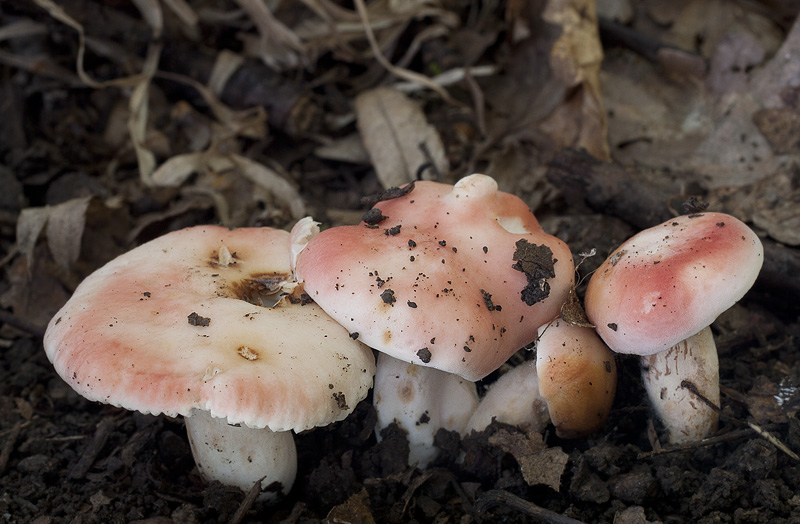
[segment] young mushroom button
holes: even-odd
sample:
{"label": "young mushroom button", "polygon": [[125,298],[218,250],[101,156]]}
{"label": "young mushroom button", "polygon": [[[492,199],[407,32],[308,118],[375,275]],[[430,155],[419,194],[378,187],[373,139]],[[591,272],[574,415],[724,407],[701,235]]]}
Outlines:
{"label": "young mushroom button", "polygon": [[[360,225],[329,228],[313,237],[297,257],[296,274],[308,294],[329,314],[363,342],[395,359],[427,368],[434,368],[475,382],[496,369],[517,350],[535,339],[537,327],[556,316],[572,285],[574,268],[570,251],[562,241],[544,232],[526,204],[519,197],[499,191],[494,179],[478,173],[459,180],[454,186],[424,180],[394,192],[391,199],[379,201]],[[379,408],[388,397],[376,385],[375,397]]]}
{"label": "young mushroom button", "polygon": [[[691,429],[678,421],[661,417],[673,442],[697,441],[715,428],[717,415],[696,394],[717,403],[719,396],[718,370],[710,371],[716,364],[716,350],[700,332],[742,297],[754,283],[763,262],[763,247],[757,235],[738,219],[725,214],[708,212],[677,217],[639,233],[618,247],[591,277],[585,297],[586,314],[602,338],[613,351],[643,355],[645,381],[651,401],[660,415],[682,411],[663,407],[660,403],[690,400],[693,408],[703,413]],[[685,371],[680,380],[661,381]],[[686,387],[697,390],[688,396]],[[668,353],[648,358],[661,352]]]}
{"label": "young mushroom button", "polygon": [[88,399],[146,413],[185,416],[188,435],[198,468],[207,478],[249,490],[261,477],[266,499],[291,489],[297,467],[292,431],[301,431],[343,419],[368,392],[375,369],[372,353],[314,304],[294,303],[288,294],[293,289],[288,232],[267,228],[228,229],[214,226],[199,226],[167,234],[118,257],[88,277],[50,323],[44,338],[45,351],[61,377],[75,390]]}

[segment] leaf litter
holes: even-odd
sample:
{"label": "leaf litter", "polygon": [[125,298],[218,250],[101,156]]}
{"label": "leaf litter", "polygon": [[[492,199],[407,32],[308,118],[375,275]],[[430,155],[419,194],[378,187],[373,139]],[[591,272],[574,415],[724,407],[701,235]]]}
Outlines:
{"label": "leaf litter", "polygon": [[[775,3],[762,5],[682,0],[473,3],[388,0],[188,3],[181,0],[139,0],[130,6],[37,0],[0,6],[0,90],[7,118],[0,125],[0,167],[5,193],[0,200],[0,307],[0,493],[0,512],[16,522],[310,522],[319,520],[358,522],[526,521],[527,515],[563,522],[792,522],[800,520],[800,465],[748,428],[755,424],[795,453],[800,448],[797,277],[800,266],[798,231],[797,127],[800,32],[796,9]],[[723,427],[705,444],[674,450],[659,445],[659,428],[650,424],[635,361],[620,357],[620,388],[610,420],[598,434],[575,442],[495,424],[482,434],[436,436],[443,453],[425,472],[406,465],[404,435],[395,431],[378,442],[372,432],[376,414],[365,400],[346,421],[297,436],[300,464],[297,486],[286,500],[272,508],[225,486],[207,485],[196,475],[182,423],[98,406],[75,395],[57,378],[40,348],[46,322],[87,274],[118,254],[162,233],[199,223],[287,228],[307,213],[328,225],[357,222],[366,210],[358,199],[416,180],[419,174],[450,183],[476,170],[493,175],[502,189],[522,196],[546,228],[570,243],[576,254],[596,249],[599,261],[629,234],[678,209],[690,196],[749,222],[763,238],[768,255],[763,278],[746,300],[716,323],[723,381]],[[571,321],[581,323],[579,283],[564,310]],[[511,366],[533,357],[523,349],[481,385],[481,389]],[[77,470],[82,480],[62,480]]]}

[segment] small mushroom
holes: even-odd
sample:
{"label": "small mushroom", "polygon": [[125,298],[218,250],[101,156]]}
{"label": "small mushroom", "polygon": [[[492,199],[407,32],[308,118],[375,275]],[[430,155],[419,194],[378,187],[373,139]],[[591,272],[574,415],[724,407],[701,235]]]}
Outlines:
{"label": "small mushroom", "polygon": [[[418,370],[393,364],[392,369],[409,369],[406,380],[417,381],[427,369],[444,371],[472,381],[482,378],[504,363],[512,353],[535,339],[537,327],[555,316],[567,296],[573,281],[574,265],[570,251],[562,241],[544,232],[526,204],[516,196],[499,191],[496,182],[488,176],[477,174],[462,179],[453,186],[429,181],[416,182],[410,191],[398,191],[398,197],[376,203],[384,218],[378,225],[366,224],[330,228],[313,237],[297,257],[296,274],[307,292],[326,312],[352,332],[357,332],[360,341],[396,359],[424,368]],[[384,380],[376,380],[375,400],[379,413],[390,394],[379,389]]]}
{"label": "small mushroom", "polygon": [[547,404],[539,393],[539,378],[537,373],[535,360],[528,360],[514,367],[502,375],[490,386],[465,426],[464,433],[484,430],[494,421],[516,426],[526,431],[543,432],[550,420]]}
{"label": "small mushroom", "polygon": [[523,363],[505,374],[489,389],[467,425],[468,430],[483,430],[494,419],[500,422],[515,424],[527,429],[541,432],[551,420],[558,436],[564,438],[580,438],[595,432],[603,425],[611,409],[616,391],[617,373],[613,354],[592,328],[571,325],[559,318],[539,328],[539,338],[536,344],[536,360]]}
{"label": "small mushroom", "polygon": [[[586,314],[600,335],[613,351],[643,355],[643,373],[650,400],[665,426],[673,443],[699,440],[715,429],[718,415],[698,398],[698,394],[718,404],[719,394],[718,371],[711,373],[711,368],[718,368],[716,352],[706,341],[709,335],[700,333],[747,292],[755,281],[763,262],[763,247],[757,235],[743,223],[730,215],[707,212],[677,217],[639,233],[618,247],[591,277],[585,297]],[[686,400],[686,386],[694,388],[692,408],[700,412],[691,426],[685,424],[683,410],[662,405]],[[663,382],[666,375],[676,375],[679,380]],[[666,350],[668,354],[650,357]]]}
{"label": "small mushroom", "polygon": [[75,390],[88,399],[151,414],[186,417],[186,427],[198,468],[205,477],[248,490],[263,476],[264,499],[290,491],[297,467],[292,431],[301,431],[345,418],[370,389],[375,368],[373,354],[313,303],[302,305],[286,295],[293,289],[289,233],[269,228],[228,229],[214,226],[199,226],[167,234],[118,257],[86,278],[50,323],[44,338],[44,348],[59,375]]}
{"label": "small mushroom", "polygon": [[616,391],[617,377],[616,365],[613,353],[592,328],[572,325],[559,318],[539,329],[539,338],[536,345],[537,357],[537,372],[539,376],[539,394],[546,400],[550,417],[556,429],[557,435],[563,438],[578,438],[586,436],[600,429],[610,413]]}

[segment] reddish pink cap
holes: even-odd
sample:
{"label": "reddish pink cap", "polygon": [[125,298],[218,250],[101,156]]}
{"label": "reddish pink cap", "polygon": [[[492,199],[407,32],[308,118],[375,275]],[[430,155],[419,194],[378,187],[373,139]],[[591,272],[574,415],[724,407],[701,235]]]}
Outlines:
{"label": "reddish pink cap", "polygon": [[570,251],[562,241],[544,232],[530,210],[519,197],[498,191],[496,182],[486,175],[471,175],[453,186],[432,182],[417,182],[409,194],[376,204],[370,224],[330,228],[316,235],[299,255],[296,272],[307,293],[335,319],[366,344],[403,361],[430,366],[473,380],[480,379],[501,365],[514,351],[535,340],[537,327],[557,315],[573,281],[574,267]]}
{"label": "reddish pink cap", "polygon": [[274,431],[303,430],[344,418],[367,393],[375,370],[372,351],[350,338],[348,332],[312,303],[303,305],[281,300],[273,308],[259,305],[263,299],[269,305],[291,286],[289,232],[267,228],[246,228],[234,230],[213,226],[201,226],[170,233],[122,255],[88,277],[50,323],[44,338],[45,351],[60,375],[79,393],[89,399],[147,413],[190,416],[194,409],[208,410],[212,416],[254,427],[268,427]]}
{"label": "reddish pink cap", "polygon": [[717,316],[738,301],[754,283],[763,263],[763,247],[757,235],[741,221],[729,215],[709,212],[678,217],[637,234],[615,250],[593,275],[587,289],[585,303],[587,316],[610,348],[618,352],[648,355],[664,350],[696,333],[713,322]]}

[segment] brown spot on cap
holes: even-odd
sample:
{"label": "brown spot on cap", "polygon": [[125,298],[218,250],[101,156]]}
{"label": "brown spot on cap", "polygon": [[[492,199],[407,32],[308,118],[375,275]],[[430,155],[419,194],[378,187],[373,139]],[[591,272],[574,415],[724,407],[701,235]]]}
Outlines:
{"label": "brown spot on cap", "polygon": [[394,293],[394,291],[390,289],[387,289],[382,292],[380,296],[384,303],[386,304],[393,305],[396,300]]}
{"label": "brown spot on cap", "polygon": [[341,392],[336,392],[332,394],[332,397],[337,403],[338,408],[342,410],[348,410],[350,409],[346,401],[345,394]]}
{"label": "brown spot on cap", "polygon": [[529,306],[539,302],[548,297],[550,292],[550,286],[546,279],[555,277],[554,261],[552,251],[549,246],[532,244],[523,238],[516,242],[516,249],[512,258],[517,262],[512,265],[513,269],[523,272],[527,278],[528,284],[521,292],[521,298]]}
{"label": "brown spot on cap", "polygon": [[417,355],[423,363],[429,363],[431,359],[432,354],[431,353],[427,347],[426,347],[417,351]]}
{"label": "brown spot on cap", "polygon": [[368,225],[373,226],[385,220],[389,217],[383,215],[381,210],[377,208],[373,208],[368,211],[362,216],[361,220]]}
{"label": "brown spot on cap", "polygon": [[209,327],[211,320],[209,317],[203,317],[196,313],[197,312],[193,312],[187,317],[189,325],[200,327]]}
{"label": "brown spot on cap", "polygon": [[616,323],[608,323],[607,325],[611,330],[616,331],[618,327]]}
{"label": "brown spot on cap", "polygon": [[388,235],[394,236],[400,234],[402,225],[397,225],[392,227],[385,230],[385,235],[390,236]]}
{"label": "brown spot on cap", "polygon": [[259,355],[257,351],[247,346],[244,345],[237,348],[237,353],[244,358],[249,361],[253,361],[258,359]]}

